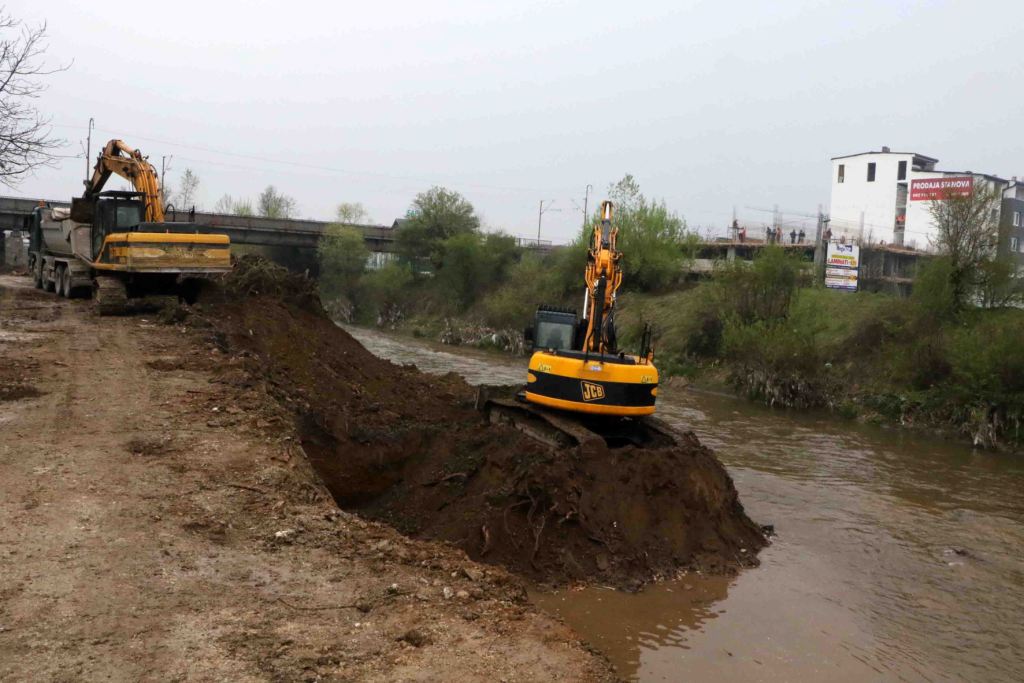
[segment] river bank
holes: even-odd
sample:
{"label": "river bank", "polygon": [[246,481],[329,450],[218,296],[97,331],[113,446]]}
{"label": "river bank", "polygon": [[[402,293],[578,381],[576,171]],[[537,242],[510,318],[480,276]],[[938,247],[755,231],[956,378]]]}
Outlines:
{"label": "river bank", "polygon": [[[616,665],[618,674],[631,681],[670,681],[684,678],[746,680],[1020,680],[1024,665],[1017,643],[1024,639],[1024,569],[1019,552],[1024,542],[1024,462],[1011,454],[975,451],[963,443],[903,429],[833,418],[826,410],[782,411],[730,395],[669,387],[659,397],[660,415],[680,428],[693,430],[726,464],[752,517],[775,526],[777,537],[761,554],[761,567],[728,579],[692,575],[629,595],[596,587],[580,591],[532,591],[533,601],[559,615]],[[520,381],[526,359],[350,326],[351,333],[382,356],[438,374],[459,371],[475,383]]]}
{"label": "river bank", "polygon": [[[807,287],[785,292],[784,318],[745,321],[732,310],[739,303],[722,301],[730,293],[707,281],[662,294],[627,293],[619,297],[617,315],[621,347],[629,349],[636,344],[645,321],[655,327],[656,362],[663,378],[679,378],[709,390],[734,392],[753,401],[780,408],[823,408],[838,419],[897,426],[945,435],[985,448],[1020,452],[1024,447],[1024,357],[1017,340],[1024,337],[1024,311],[1013,309],[980,309],[945,319],[920,302],[867,292],[850,293]],[[411,337],[519,355],[525,353],[521,329],[488,327],[485,318],[469,313],[458,318],[422,315],[396,321],[391,330]]]}

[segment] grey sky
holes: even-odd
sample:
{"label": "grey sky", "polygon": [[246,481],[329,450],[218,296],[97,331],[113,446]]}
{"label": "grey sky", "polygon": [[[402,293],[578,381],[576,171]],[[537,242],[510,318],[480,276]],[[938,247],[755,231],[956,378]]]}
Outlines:
{"label": "grey sky", "polygon": [[[92,147],[119,136],[160,162],[160,155],[174,155],[172,179],[190,166],[202,179],[199,203],[209,208],[220,195],[252,196],[271,183],[297,199],[302,216],[328,218],[339,201],[362,201],[375,221],[389,223],[404,212],[415,193],[437,183],[461,191],[475,204],[488,226],[523,235],[535,234],[538,199],[558,200],[544,219],[544,238],[565,241],[578,229],[584,186],[593,184],[598,201],[609,183],[631,171],[649,196],[662,197],[693,226],[726,226],[735,205],[741,218],[757,226],[768,216],[745,207],[772,207],[811,212],[828,201],[830,156],[887,146],[937,156],[941,167],[1024,176],[1024,3],[1010,2],[578,2],[193,2],[100,5],[66,0],[15,0],[7,9],[20,19],[49,22],[51,61],[75,61],[69,71],[53,76],[39,106],[59,125],[54,131],[71,142],[65,153],[78,155],[90,115],[97,120]],[[60,198],[79,193],[85,162],[79,156],[26,181],[18,193]]]}

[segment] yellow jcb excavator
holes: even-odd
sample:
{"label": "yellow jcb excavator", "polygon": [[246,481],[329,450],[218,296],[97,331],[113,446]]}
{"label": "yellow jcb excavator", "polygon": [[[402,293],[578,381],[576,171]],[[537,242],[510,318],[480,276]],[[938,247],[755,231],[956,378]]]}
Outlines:
{"label": "yellow jcb excavator", "polygon": [[478,406],[492,421],[509,423],[537,439],[555,446],[578,444],[603,448],[627,444],[642,446],[665,444],[673,441],[672,430],[651,416],[654,412],[659,378],[653,359],[652,330],[645,324],[637,354],[627,354],[617,347],[614,316],[617,292],[622,283],[622,253],[616,247],[618,231],[613,224],[613,204],[606,200],[601,206],[600,220],[592,231],[584,275],[585,289],[582,319],[575,310],[541,305],[537,310],[533,327],[527,329],[525,337],[535,350],[530,359],[526,386],[509,399],[502,387],[483,387],[478,396]]}
{"label": "yellow jcb excavator", "polygon": [[[165,223],[164,203],[156,171],[139,150],[133,150],[120,140],[110,140],[100,154],[82,197],[73,198],[70,209],[39,206],[32,215],[30,233],[29,264],[37,287],[69,297],[93,291],[100,314],[117,314],[127,310],[130,299],[181,294],[198,277],[231,270],[230,241],[227,235],[213,233],[192,223]],[[103,191],[105,184],[115,174],[131,182],[134,191]]]}
{"label": "yellow jcb excavator", "polygon": [[532,334],[535,350],[530,361],[525,400],[540,405],[568,411],[614,416],[640,416],[654,413],[659,374],[653,363],[650,329],[646,327],[638,355],[625,354],[617,349],[614,314],[617,292],[622,283],[621,252],[616,249],[617,229],[612,224],[612,203],[606,200],[601,207],[601,222],[593,230],[585,271],[584,318],[578,321],[575,311],[542,306],[538,309]]}

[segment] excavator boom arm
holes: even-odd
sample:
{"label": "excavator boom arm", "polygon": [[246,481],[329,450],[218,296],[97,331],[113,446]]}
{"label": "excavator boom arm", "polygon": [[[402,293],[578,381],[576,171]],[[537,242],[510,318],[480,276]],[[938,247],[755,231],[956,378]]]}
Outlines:
{"label": "excavator boom arm", "polygon": [[584,276],[588,294],[585,314],[587,322],[584,350],[594,352],[604,353],[613,349],[608,348],[611,344],[606,331],[608,319],[614,306],[616,293],[622,282],[622,271],[619,264],[622,255],[616,247],[618,229],[612,225],[612,215],[613,207],[611,201],[603,201],[601,207],[601,223],[593,229],[591,247],[588,253],[588,260]]}
{"label": "excavator boom arm", "polygon": [[149,222],[164,222],[164,203],[156,169],[147,160],[138,149],[132,149],[122,141],[116,139],[108,142],[98,157],[92,176],[86,183],[85,198],[90,199],[94,197],[101,191],[113,173],[131,182],[134,189],[144,195],[146,211],[145,220]]}

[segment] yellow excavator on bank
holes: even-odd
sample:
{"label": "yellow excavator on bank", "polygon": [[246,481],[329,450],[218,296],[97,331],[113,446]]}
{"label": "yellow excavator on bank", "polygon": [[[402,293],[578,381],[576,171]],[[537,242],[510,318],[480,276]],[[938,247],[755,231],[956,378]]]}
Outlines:
{"label": "yellow excavator on bank", "polygon": [[659,378],[654,362],[651,327],[645,324],[637,353],[631,354],[618,349],[615,327],[616,295],[623,281],[622,252],[617,249],[618,230],[613,223],[613,204],[607,200],[601,204],[600,220],[592,230],[583,279],[585,286],[582,318],[575,310],[544,305],[538,306],[533,326],[525,331],[526,340],[534,350],[528,365],[527,384],[510,399],[501,387],[482,387],[477,404],[493,422],[506,422],[539,440],[558,447],[574,444],[608,447],[628,444],[647,446],[671,442],[673,431],[654,417]]}
{"label": "yellow excavator on bank", "polygon": [[641,416],[654,414],[659,374],[653,363],[650,327],[645,328],[639,351],[635,356],[617,349],[614,316],[617,292],[622,283],[621,253],[616,246],[618,229],[612,225],[613,204],[606,200],[601,207],[601,221],[593,230],[585,270],[584,317],[578,320],[575,310],[542,306],[538,309],[531,335],[535,350],[531,358],[524,396],[526,401],[559,410],[613,416]]}
{"label": "yellow excavator on bank", "polygon": [[[196,278],[231,271],[230,238],[192,223],[165,223],[164,200],[156,170],[139,150],[131,148],[120,140],[110,140],[98,156],[91,178],[85,181],[85,192],[72,200],[70,209],[42,205],[34,210],[30,223],[29,265],[37,287],[69,297],[92,292],[101,315],[118,314],[127,311],[131,301],[184,296],[195,287]],[[111,175],[117,175],[132,183],[133,191],[103,191]]]}

